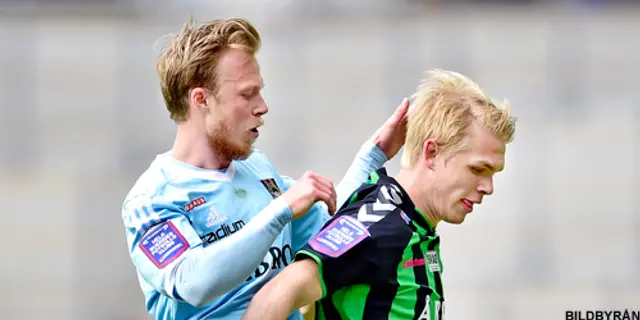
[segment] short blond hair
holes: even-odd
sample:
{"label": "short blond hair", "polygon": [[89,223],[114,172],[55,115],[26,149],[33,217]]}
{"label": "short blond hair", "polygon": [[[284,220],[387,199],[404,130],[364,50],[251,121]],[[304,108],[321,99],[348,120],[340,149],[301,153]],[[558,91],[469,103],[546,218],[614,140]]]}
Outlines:
{"label": "short blond hair", "polygon": [[234,18],[215,20],[199,24],[192,18],[184,26],[179,34],[168,45],[156,61],[156,68],[160,81],[162,93],[171,118],[178,123],[187,120],[189,107],[187,95],[190,89],[197,87],[203,87],[213,90],[216,95],[219,88],[217,67],[220,55],[226,50],[231,48],[244,50],[253,55],[260,49],[261,43],[260,34],[249,21],[241,18]]}
{"label": "short blond hair", "polygon": [[471,125],[474,121],[482,127],[492,133],[505,143],[511,142],[514,136],[516,119],[510,115],[509,104],[505,101],[502,105],[498,105],[482,91],[478,85],[467,77],[459,73],[438,69],[428,71],[427,78],[423,80],[414,96],[414,101],[409,110],[409,114],[405,147],[402,159],[402,165],[409,168],[413,167],[420,157],[426,140],[433,139],[437,142],[440,148],[440,152],[449,155],[464,149]]}

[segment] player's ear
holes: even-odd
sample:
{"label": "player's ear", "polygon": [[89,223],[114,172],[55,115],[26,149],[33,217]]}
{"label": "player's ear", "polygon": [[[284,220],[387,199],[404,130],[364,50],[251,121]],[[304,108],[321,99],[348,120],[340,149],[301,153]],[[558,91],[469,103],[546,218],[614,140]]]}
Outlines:
{"label": "player's ear", "polygon": [[199,87],[195,87],[197,88],[192,88],[189,92],[189,97],[190,105],[194,107],[199,110],[202,110],[210,108],[209,107],[207,99],[207,93],[206,89]]}
{"label": "player's ear", "polygon": [[424,142],[422,151],[423,156],[423,160],[425,163],[428,169],[432,171],[435,170],[436,158],[440,149],[437,143],[434,139],[428,139]]}

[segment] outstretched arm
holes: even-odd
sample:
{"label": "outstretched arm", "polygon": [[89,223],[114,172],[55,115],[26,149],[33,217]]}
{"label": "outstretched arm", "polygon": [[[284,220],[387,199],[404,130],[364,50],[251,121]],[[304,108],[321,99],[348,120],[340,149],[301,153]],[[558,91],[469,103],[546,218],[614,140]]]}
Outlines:
{"label": "outstretched arm", "polygon": [[[410,101],[405,97],[393,113],[383,124],[361,147],[342,180],[336,188],[338,197],[337,206],[339,208],[346,202],[351,193],[357,189],[368,177],[371,172],[376,170],[383,166],[385,162],[393,158],[399,151],[405,143],[407,124]],[[285,191],[294,181],[290,178],[282,175]]]}
{"label": "outstretched arm", "polygon": [[[354,191],[358,189],[368,178],[370,173],[379,169],[389,159],[394,157],[404,144],[406,133],[406,126],[408,114],[409,100],[404,99],[387,121],[363,144],[342,180],[335,188],[337,196],[336,209],[341,208],[349,199]],[[311,212],[301,219],[293,221],[293,244],[295,252],[302,247],[310,238],[318,232],[324,223],[330,219],[327,209],[322,203],[318,203],[310,210],[318,212]],[[291,178],[283,177],[283,182],[285,191],[292,182]]]}
{"label": "outstretched arm", "polygon": [[356,157],[340,184],[335,188],[338,195],[338,208],[342,206],[348,199],[352,192],[356,190],[368,177],[371,172],[377,170],[388,160],[393,158],[399,151],[405,143],[408,112],[410,101],[405,97],[393,113],[362,147]]}
{"label": "outstretched arm", "polygon": [[322,297],[323,293],[319,276],[317,263],[312,259],[305,259],[295,262],[286,268],[278,275],[264,286],[254,297],[251,302],[242,319],[245,320],[279,320],[284,319],[295,310],[303,306],[311,304]]}

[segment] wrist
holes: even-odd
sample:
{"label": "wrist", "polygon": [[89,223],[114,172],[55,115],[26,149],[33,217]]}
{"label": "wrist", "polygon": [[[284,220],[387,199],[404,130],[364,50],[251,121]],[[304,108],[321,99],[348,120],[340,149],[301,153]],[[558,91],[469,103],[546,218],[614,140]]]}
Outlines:
{"label": "wrist", "polygon": [[362,157],[372,159],[377,163],[382,164],[386,163],[390,158],[386,151],[383,148],[383,144],[378,138],[374,138],[367,141],[361,148],[359,154]]}
{"label": "wrist", "polygon": [[284,222],[283,225],[292,221],[294,217],[293,212],[291,206],[286,199],[284,195],[283,195],[273,200],[270,206],[277,212],[278,218]]}
{"label": "wrist", "polygon": [[381,138],[379,138],[377,137],[372,140],[373,147],[377,148],[379,152],[381,152],[383,155],[384,153],[385,161],[392,157],[392,156],[389,151],[385,150],[385,146],[384,143]]}

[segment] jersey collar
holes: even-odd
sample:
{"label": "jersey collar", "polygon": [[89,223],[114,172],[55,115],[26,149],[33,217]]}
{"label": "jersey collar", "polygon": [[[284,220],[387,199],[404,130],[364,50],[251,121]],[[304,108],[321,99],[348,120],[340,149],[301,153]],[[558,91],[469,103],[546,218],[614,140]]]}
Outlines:
{"label": "jersey collar", "polygon": [[435,231],[435,228],[432,227],[426,218],[426,216],[416,208],[414,203],[408,195],[406,191],[394,178],[387,175],[386,168],[382,167],[376,171],[380,180],[385,179],[387,183],[391,183],[395,185],[402,191],[403,197],[403,202],[400,207],[409,217],[419,225],[426,230],[430,232]]}
{"label": "jersey collar", "polygon": [[215,181],[230,182],[234,178],[236,170],[235,165],[235,161],[231,162],[228,168],[220,170],[212,170],[200,168],[178,160],[173,157],[167,152],[157,156],[156,160],[161,167],[173,174],[198,179]]}

